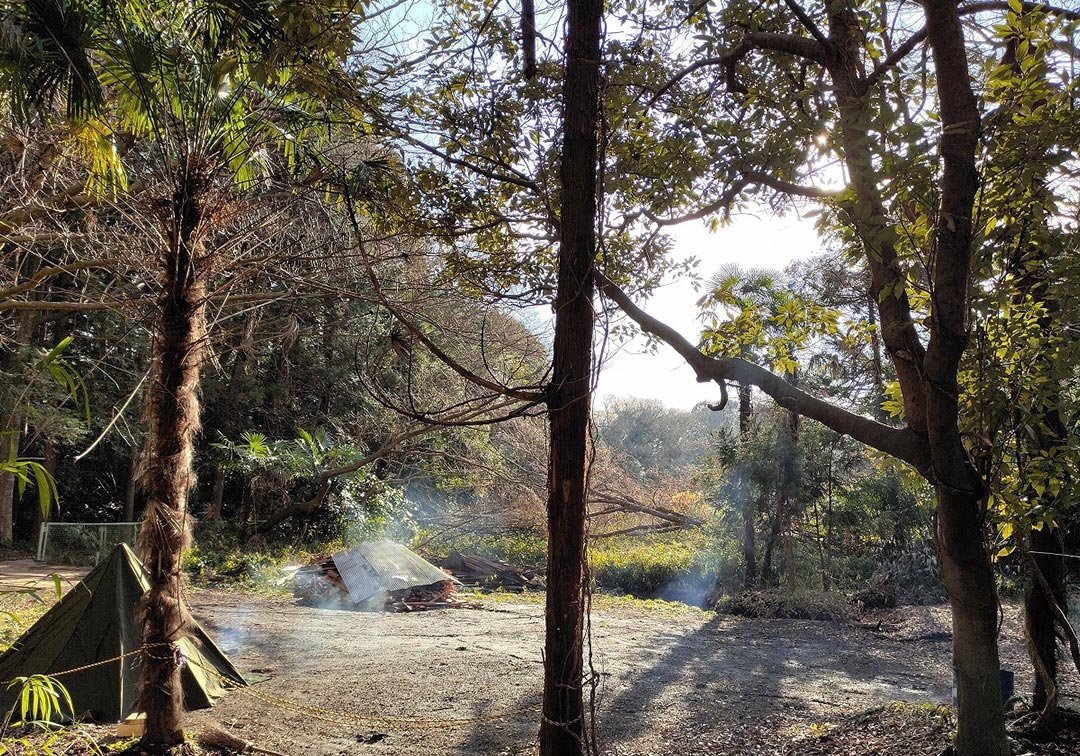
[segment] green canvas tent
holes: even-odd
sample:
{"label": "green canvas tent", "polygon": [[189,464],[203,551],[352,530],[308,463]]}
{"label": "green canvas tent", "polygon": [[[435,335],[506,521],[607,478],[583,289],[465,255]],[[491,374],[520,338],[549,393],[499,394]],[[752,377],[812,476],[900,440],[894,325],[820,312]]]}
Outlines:
{"label": "green canvas tent", "polygon": [[[146,569],[126,544],[120,544],[78,584],[29,629],[0,659],[0,703],[5,713],[16,703],[17,689],[7,689],[7,682],[17,677],[39,674],[54,674],[115,657],[139,648],[141,644],[140,630],[133,618],[137,602],[150,586]],[[57,678],[70,692],[76,715],[88,713],[97,721],[120,721],[134,710],[142,655],[134,654],[121,660]],[[200,626],[193,621],[188,636],[178,643],[189,662],[181,669],[185,707],[191,709],[209,707],[226,692],[218,675],[238,685],[246,685],[244,679]]]}

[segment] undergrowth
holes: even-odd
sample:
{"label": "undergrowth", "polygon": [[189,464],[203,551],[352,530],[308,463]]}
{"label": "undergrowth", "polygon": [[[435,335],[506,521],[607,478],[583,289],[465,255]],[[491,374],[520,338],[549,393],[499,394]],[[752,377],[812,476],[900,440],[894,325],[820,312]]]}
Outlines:
{"label": "undergrowth", "polygon": [[755,618],[770,619],[800,619],[834,621],[844,621],[852,616],[852,607],[843,594],[832,592],[797,590],[792,591],[775,589],[741,593],[722,598],[718,603],[716,608],[718,612]]}
{"label": "undergrowth", "polygon": [[60,588],[53,580],[25,589],[0,591],[0,652],[11,646],[15,640],[51,608],[60,595]]}
{"label": "undergrowth", "polygon": [[[713,612],[678,601],[668,601],[660,599],[644,599],[631,596],[597,592],[592,595],[592,608],[599,611],[616,613],[626,615],[638,615],[680,617],[698,617],[713,616]],[[518,604],[545,605],[545,593],[534,592],[517,593],[498,591],[475,592],[478,598],[496,605]]]}

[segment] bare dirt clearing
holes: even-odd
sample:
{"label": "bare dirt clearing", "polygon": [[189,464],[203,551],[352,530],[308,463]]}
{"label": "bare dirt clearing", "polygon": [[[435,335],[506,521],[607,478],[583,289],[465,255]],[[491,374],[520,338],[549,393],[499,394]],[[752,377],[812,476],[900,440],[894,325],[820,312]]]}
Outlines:
{"label": "bare dirt clearing", "polygon": [[[538,713],[528,710],[511,718],[439,725],[438,720],[461,720],[534,707],[539,703],[543,618],[541,605],[499,603],[482,610],[447,610],[402,615],[304,608],[287,599],[252,597],[199,589],[190,595],[194,613],[243,672],[267,678],[248,693],[234,692],[212,710],[200,713],[259,745],[288,754],[522,754],[535,739]],[[948,613],[940,607],[907,607],[881,616],[881,631],[858,625],[794,620],[758,620],[697,613],[646,612],[623,608],[593,611],[593,663],[599,675],[600,741],[607,754],[721,754],[780,752],[747,747],[755,731],[810,732],[810,728],[893,700],[948,703],[950,694]],[[1029,686],[1017,611],[1006,610],[1003,644],[1004,665],[1017,671],[1017,691]],[[409,722],[342,721],[334,714],[426,720],[413,730]],[[327,711],[284,710],[275,696]],[[1075,693],[1075,679],[1069,677],[1065,693]]]}

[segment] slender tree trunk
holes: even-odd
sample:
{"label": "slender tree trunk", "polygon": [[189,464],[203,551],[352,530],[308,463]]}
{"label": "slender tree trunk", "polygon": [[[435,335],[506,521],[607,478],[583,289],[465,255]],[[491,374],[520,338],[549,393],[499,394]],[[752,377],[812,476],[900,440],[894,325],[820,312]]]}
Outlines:
{"label": "slender tree trunk", "polygon": [[780,539],[782,528],[781,512],[777,510],[772,518],[770,528],[766,539],[761,568],[759,575],[760,585],[765,588],[778,587],[779,580],[773,565],[773,558],[776,546]]}
{"label": "slender tree trunk", "polygon": [[556,296],[553,368],[549,402],[550,438],[548,490],[548,547],[544,692],[538,751],[544,756],[574,756],[585,752],[587,732],[583,696],[583,637],[587,448],[592,372],[593,309],[596,207],[597,144],[602,0],[569,0],[566,33],[560,223],[559,273]]}
{"label": "slender tree trunk", "polygon": [[1063,546],[1058,529],[1045,526],[1040,530],[1033,530],[1029,536],[1029,550],[1036,566],[1041,572],[1053,595],[1049,598],[1033,575],[1029,574],[1024,598],[1025,624],[1029,641],[1028,650],[1035,668],[1032,707],[1035,711],[1044,711],[1049,701],[1049,691],[1042,675],[1037,672],[1040,666],[1048,673],[1051,684],[1056,686],[1058,669],[1056,643],[1056,637],[1054,632],[1055,614],[1051,599],[1067,613],[1067,597],[1064,560],[1061,555]]}
{"label": "slender tree trunk", "polygon": [[[755,522],[755,500],[750,489],[750,480],[744,469],[739,482],[739,489],[742,499],[743,531],[742,548],[744,563],[744,575],[743,586],[744,590],[752,590],[757,580],[757,564]],[[744,383],[739,385],[739,444],[745,443],[751,431],[752,413],[752,385]]]}
{"label": "slender tree trunk", "polygon": [[[787,412],[787,423],[783,457],[781,467],[780,493],[778,511],[782,532],[782,540],[784,553],[785,583],[788,591],[794,590],[797,585],[793,532],[795,516],[794,504],[799,484],[798,477],[798,445],[801,427],[801,419],[797,412]],[[789,382],[797,386],[797,378],[793,375]]]}
{"label": "slender tree trunk", "polygon": [[13,516],[16,480],[14,474],[3,472],[0,476],[0,545],[10,546],[13,539]]}
{"label": "slender tree trunk", "polygon": [[835,443],[830,449],[828,489],[826,513],[824,545],[823,590],[827,591],[831,589],[831,571],[832,549],[833,521],[834,490],[833,459],[835,452]]}
{"label": "slender tree trunk", "polygon": [[[828,592],[831,587],[827,556],[827,546],[822,530],[822,520],[817,496],[814,501],[815,538],[818,547],[819,565],[822,591]],[[830,446],[827,465],[826,494],[829,505],[831,511],[833,476],[834,446]]]}
{"label": "slender tree trunk", "polygon": [[875,398],[872,410],[874,417],[882,422],[887,422],[888,416],[884,409],[885,389],[881,338],[879,332],[877,320],[877,306],[875,293],[871,291],[867,295],[866,309],[870,326],[872,377]]}
{"label": "slender tree trunk", "polygon": [[747,492],[743,504],[743,535],[742,546],[744,566],[743,590],[752,590],[757,581],[757,571],[756,542],[754,518],[754,498]]}
{"label": "slender tree trunk", "polygon": [[193,459],[195,438],[200,424],[198,389],[205,325],[206,273],[201,240],[205,221],[203,202],[209,182],[197,161],[190,159],[176,174],[176,190],[165,225],[171,231],[169,248],[163,254],[163,276],[157,327],[152,347],[154,368],[148,395],[149,430],[142,484],[148,497],[139,535],[140,550],[149,574],[150,588],[140,602],[144,649],[138,708],[147,714],[143,742],[153,748],[176,746],[184,741],[182,725],[183,701],[175,642],[183,636],[189,618],[183,600],[182,552],[189,542],[191,524],[186,505],[194,480]]}
{"label": "slender tree trunk", "polygon": [[135,517],[135,511],[138,489],[140,450],[137,444],[132,444],[129,453],[129,475],[125,491],[124,509],[123,518],[123,522],[133,522]]}
{"label": "slender tree trunk", "polygon": [[[223,400],[227,406],[234,406],[240,399],[242,391],[241,382],[250,371],[255,359],[255,330],[257,322],[257,310],[252,310],[246,319],[243,332],[234,351],[229,381]],[[215,466],[210,504],[202,518],[208,521],[221,522],[223,515],[223,500],[226,477],[224,466],[219,465]]]}
{"label": "slender tree trunk", "polygon": [[218,522],[222,520],[225,477],[225,472],[222,466],[215,467],[211,498],[209,506],[203,516],[203,520]]}
{"label": "slender tree trunk", "polygon": [[[52,514],[55,502],[49,501],[47,511],[42,511],[38,497],[34,496],[32,500],[33,512],[33,525],[31,535],[31,544],[35,549],[39,541],[41,532],[45,524],[51,521]],[[55,438],[51,433],[45,433],[43,441],[43,459],[42,464],[50,477],[55,479],[55,475],[57,463],[57,446]]]}
{"label": "slender tree trunk", "polygon": [[[1062,338],[1057,328],[1060,306],[1048,264],[1052,249],[1046,242],[1046,220],[1037,215],[1011,226],[1016,237],[1005,242],[1016,246],[1010,273],[1017,278],[1017,291],[1012,298],[1013,305],[1022,307],[1028,298],[1043,306],[1038,322],[1046,341],[1033,366],[1047,379],[1042,386],[1027,386],[1035,394],[1026,407],[1013,407],[1013,435],[1017,468],[1022,475],[1031,456],[1026,447],[1033,441],[1037,451],[1049,459],[1068,442],[1068,431],[1061,417],[1060,349],[1056,343]],[[1031,706],[1049,720],[1055,712],[1058,665],[1055,632],[1055,604],[1067,614],[1068,595],[1061,532],[1045,523],[1040,530],[1031,530],[1027,535],[1029,557],[1024,603],[1028,650],[1035,672]],[[1046,184],[1048,176],[1047,153],[1053,146],[1032,140],[1028,148],[1009,158],[1026,167],[1023,176],[1030,179],[1030,193],[1048,207],[1053,206],[1054,199]],[[1010,38],[1000,64],[1010,66],[1018,80],[1046,77],[1040,68],[1027,69],[1019,55],[1019,40]],[[1062,513],[1061,494],[1055,494],[1052,487],[1045,485],[1041,492],[1030,485],[1025,495],[1033,507],[1041,507],[1046,513]],[[1044,166],[1040,172],[1030,173],[1032,166]],[[1035,57],[1030,46],[1026,54],[1029,60]],[[1045,105],[1045,100],[1039,99],[1034,105]],[[1036,569],[1045,581],[1037,580]],[[1028,434],[1033,425],[1034,439]]]}
{"label": "slender tree trunk", "polygon": [[[7,345],[0,362],[0,370],[9,374],[17,370],[33,331],[33,313],[29,311],[15,313],[15,338]],[[16,480],[14,474],[0,471],[0,545],[11,545],[13,540],[14,504],[16,489]],[[0,435],[0,455],[4,460],[11,456],[18,457],[23,418],[16,407],[12,407],[10,416],[6,419],[9,424]]]}

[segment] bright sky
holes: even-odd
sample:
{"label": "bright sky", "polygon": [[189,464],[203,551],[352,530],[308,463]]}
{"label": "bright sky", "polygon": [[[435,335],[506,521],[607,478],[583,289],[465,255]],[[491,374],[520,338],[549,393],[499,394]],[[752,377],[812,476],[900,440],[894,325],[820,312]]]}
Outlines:
{"label": "bright sky", "polygon": [[[712,234],[701,223],[688,223],[675,229],[673,236],[675,241],[674,254],[680,258],[694,257],[699,260],[697,272],[705,280],[723,266],[732,263],[744,268],[768,268],[781,270],[794,260],[808,257],[824,251],[813,229],[813,221],[793,216],[773,217],[764,212],[760,215],[740,215],[728,226]],[[688,410],[701,401],[718,401],[719,392],[715,384],[698,384],[691,368],[666,345],[659,344],[654,354],[645,353],[646,339],[639,337],[623,345],[609,340],[595,395],[595,405],[602,408],[606,396],[626,396],[659,399],[669,406]],[[692,281],[683,279],[660,288],[648,301],[640,303],[647,312],[679,330],[690,342],[696,342],[701,332],[696,303],[701,293]]]}

